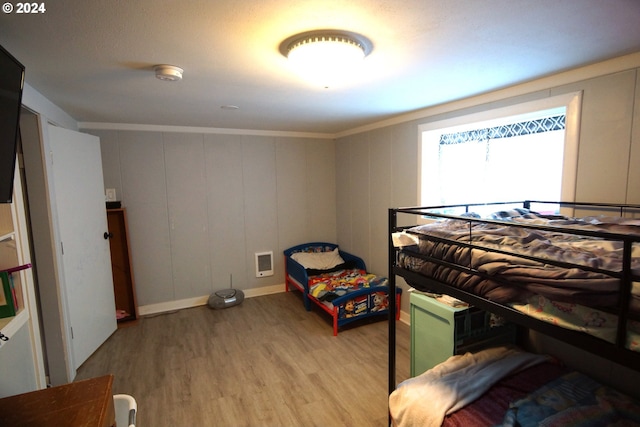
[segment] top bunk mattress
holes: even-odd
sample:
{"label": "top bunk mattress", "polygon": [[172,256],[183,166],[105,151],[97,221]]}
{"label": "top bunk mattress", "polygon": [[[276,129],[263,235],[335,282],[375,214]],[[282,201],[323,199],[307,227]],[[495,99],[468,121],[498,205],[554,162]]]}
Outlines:
{"label": "top bunk mattress", "polygon": [[632,312],[640,313],[640,219],[609,217],[563,218],[541,216],[520,208],[508,216],[501,216],[499,221],[484,222],[475,217],[442,220],[410,228],[405,231],[415,237],[416,244],[403,248],[398,257],[399,266],[431,278],[460,288],[499,303],[526,303],[533,295],[541,295],[552,300],[606,309],[620,308],[621,294],[624,290],[624,240],[635,238],[636,242],[630,242],[630,279],[628,285],[631,289],[630,307]]}
{"label": "top bunk mattress", "polygon": [[[427,224],[408,228],[404,231],[412,239],[397,239],[405,242],[397,253],[396,266],[418,273],[431,280],[454,287],[516,310],[529,316],[561,327],[586,333],[612,343],[616,342],[619,327],[618,318],[619,313],[628,313],[623,347],[640,352],[640,219],[598,216],[579,218],[540,215],[525,209],[511,211],[497,212],[483,219],[473,214],[461,217],[450,217]],[[407,279],[408,284],[422,291],[434,291],[428,287],[432,282]]]}

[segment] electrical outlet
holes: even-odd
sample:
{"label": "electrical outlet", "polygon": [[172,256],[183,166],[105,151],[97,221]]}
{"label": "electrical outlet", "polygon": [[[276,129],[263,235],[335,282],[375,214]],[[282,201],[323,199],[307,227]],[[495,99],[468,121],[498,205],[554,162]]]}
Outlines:
{"label": "electrical outlet", "polygon": [[116,201],[117,197],[116,196],[116,189],[114,188],[107,188],[106,191],[106,200],[109,201]]}

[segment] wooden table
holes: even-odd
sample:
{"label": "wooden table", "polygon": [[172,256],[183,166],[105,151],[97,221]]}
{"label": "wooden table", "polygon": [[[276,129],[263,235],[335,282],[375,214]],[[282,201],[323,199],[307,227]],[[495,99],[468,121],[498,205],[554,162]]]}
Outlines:
{"label": "wooden table", "polygon": [[113,374],[100,377],[76,382],[0,399],[0,426],[25,427],[57,427],[61,426],[72,427],[115,427],[115,411],[112,392]]}

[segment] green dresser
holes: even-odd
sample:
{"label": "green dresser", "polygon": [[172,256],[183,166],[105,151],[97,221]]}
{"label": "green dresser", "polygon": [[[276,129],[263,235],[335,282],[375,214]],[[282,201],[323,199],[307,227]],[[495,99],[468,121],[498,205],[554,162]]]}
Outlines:
{"label": "green dresser", "polygon": [[474,351],[494,345],[515,342],[516,332],[515,326],[511,324],[491,328],[489,313],[473,307],[454,308],[431,297],[414,291],[410,295],[411,337],[411,360],[410,373],[412,377],[418,375],[444,361],[451,356],[469,351]]}

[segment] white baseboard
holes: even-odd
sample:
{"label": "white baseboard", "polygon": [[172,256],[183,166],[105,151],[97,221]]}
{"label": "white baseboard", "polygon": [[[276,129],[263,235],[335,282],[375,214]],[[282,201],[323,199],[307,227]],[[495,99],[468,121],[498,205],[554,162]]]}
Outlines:
{"label": "white baseboard", "polygon": [[410,314],[406,312],[401,310],[400,313],[400,317],[399,321],[400,321],[408,325],[410,325]]}
{"label": "white baseboard", "polygon": [[[204,296],[191,298],[141,306],[138,307],[138,315],[143,316],[154,315],[183,309],[201,306],[207,304],[209,296]],[[285,292],[284,284],[280,284],[243,290],[245,298],[249,298],[268,295],[278,293]],[[406,324],[410,324],[410,314],[401,310],[399,320]]]}
{"label": "white baseboard", "polygon": [[[191,298],[141,306],[138,307],[138,314],[141,316],[152,315],[201,306],[207,304],[209,295]],[[258,288],[243,290],[245,298],[250,298],[284,292],[285,288],[284,284],[279,284]]]}

